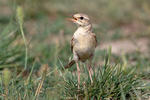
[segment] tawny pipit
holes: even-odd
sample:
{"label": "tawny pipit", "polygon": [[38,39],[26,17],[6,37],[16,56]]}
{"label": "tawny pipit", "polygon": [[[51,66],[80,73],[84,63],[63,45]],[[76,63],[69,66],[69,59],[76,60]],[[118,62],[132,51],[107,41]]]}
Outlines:
{"label": "tawny pipit", "polygon": [[78,27],[73,36],[71,42],[71,49],[73,53],[73,60],[69,62],[69,64],[65,66],[65,68],[69,68],[70,67],[75,63],[76,63],[78,76],[78,86],[79,88],[80,80],[80,70],[78,62],[79,61],[85,62],[87,59],[88,63],[87,64],[90,78],[91,82],[92,83],[93,83],[92,76],[93,72],[92,71],[91,63],[92,65],[92,60],[94,53],[95,49],[97,45],[96,35],[92,32],[92,23],[91,25],[89,17],[85,14],[81,13],[77,13],[72,16],[72,18],[69,18],[69,20],[77,24]]}

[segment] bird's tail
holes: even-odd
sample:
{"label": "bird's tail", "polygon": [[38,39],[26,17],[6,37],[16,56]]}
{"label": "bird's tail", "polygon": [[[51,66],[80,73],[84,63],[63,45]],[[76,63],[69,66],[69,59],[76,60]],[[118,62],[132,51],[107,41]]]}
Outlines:
{"label": "bird's tail", "polygon": [[69,68],[73,65],[75,64],[75,60],[71,60],[66,66],[64,66],[65,69]]}

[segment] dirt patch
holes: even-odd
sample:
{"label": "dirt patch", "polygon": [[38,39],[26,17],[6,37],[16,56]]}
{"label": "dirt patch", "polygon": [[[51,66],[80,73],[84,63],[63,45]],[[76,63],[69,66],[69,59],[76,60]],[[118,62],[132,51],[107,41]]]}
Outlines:
{"label": "dirt patch", "polygon": [[1,14],[0,15],[7,16],[8,16],[12,15],[12,11],[10,7],[3,5],[1,6],[0,7],[0,12]]}
{"label": "dirt patch", "polygon": [[129,39],[124,40],[120,40],[109,42],[103,43],[99,45],[101,46],[97,47],[101,50],[107,49],[110,45],[112,48],[112,53],[114,54],[118,54],[116,55],[120,54],[119,55],[123,53],[129,53],[137,51],[144,53],[148,53],[149,51],[149,46],[150,40],[147,38],[138,38],[140,39],[132,40],[127,40]]}

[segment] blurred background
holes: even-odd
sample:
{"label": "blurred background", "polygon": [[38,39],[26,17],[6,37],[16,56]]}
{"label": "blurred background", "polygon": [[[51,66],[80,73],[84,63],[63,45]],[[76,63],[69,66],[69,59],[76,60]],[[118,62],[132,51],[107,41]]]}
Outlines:
{"label": "blurred background", "polygon": [[[31,69],[34,62],[35,62],[35,70],[39,71],[41,65],[48,64],[50,69],[56,66],[60,68],[68,62],[72,57],[72,54],[70,48],[70,41],[73,34],[77,27],[73,24],[67,21],[66,18],[71,17],[72,14],[79,12],[89,15],[93,24],[93,32],[96,33],[97,38],[98,42],[98,46],[96,50],[94,60],[93,62],[95,66],[102,65],[104,62],[104,58],[107,49],[110,45],[112,48],[112,53],[111,64],[119,63],[123,63],[128,67],[135,67],[137,72],[141,75],[143,79],[150,79],[150,30],[150,0],[0,0],[0,43],[1,49],[0,51],[1,55],[0,68],[9,67],[15,64],[18,66],[24,66],[24,45],[23,41],[16,19],[16,8],[18,5],[22,7],[24,15],[24,20],[23,29],[27,40],[28,50],[28,63],[27,70]],[[17,33],[18,36],[11,36],[10,37],[11,33]],[[11,41],[12,37],[15,39]],[[11,40],[9,43],[8,44],[8,40]],[[4,39],[5,35],[7,37]]]}
{"label": "blurred background", "polygon": [[1,25],[0,31],[2,31],[4,27],[8,24],[13,17],[16,16],[16,10],[15,12],[16,4],[22,6],[24,11],[24,28],[25,34],[27,38],[27,42],[30,42],[29,47],[31,55],[38,57],[40,60],[51,63],[51,60],[56,56],[55,53],[50,53],[55,47],[59,48],[57,56],[62,60],[66,62],[71,54],[69,47],[69,42],[73,34],[77,27],[65,19],[69,17],[73,14],[79,12],[85,13],[89,15],[92,21],[93,25],[93,30],[96,34],[99,42],[99,46],[97,48],[96,57],[100,57],[102,55],[98,52],[105,50],[110,44],[112,47],[112,53],[116,55],[128,54],[132,54],[131,59],[128,60],[134,60],[133,55],[143,56],[145,58],[146,56],[149,57],[149,51],[150,25],[149,27],[150,21],[150,2],[147,0],[132,0],[128,1],[124,0],[113,0],[115,1],[107,0],[81,0],[83,1],[77,0],[19,0],[0,0],[0,27]]}

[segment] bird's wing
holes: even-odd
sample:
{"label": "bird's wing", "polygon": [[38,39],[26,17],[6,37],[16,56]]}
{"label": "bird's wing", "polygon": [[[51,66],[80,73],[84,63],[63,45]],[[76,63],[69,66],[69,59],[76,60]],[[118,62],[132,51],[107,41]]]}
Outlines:
{"label": "bird's wing", "polygon": [[96,48],[98,44],[97,39],[95,33],[91,33],[95,41],[95,48]]}
{"label": "bird's wing", "polygon": [[75,41],[74,37],[72,37],[71,41],[70,45],[71,43],[71,50],[73,53],[73,47],[75,43]]}

